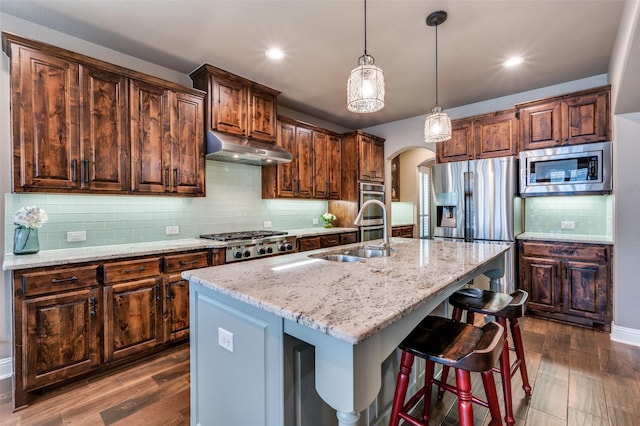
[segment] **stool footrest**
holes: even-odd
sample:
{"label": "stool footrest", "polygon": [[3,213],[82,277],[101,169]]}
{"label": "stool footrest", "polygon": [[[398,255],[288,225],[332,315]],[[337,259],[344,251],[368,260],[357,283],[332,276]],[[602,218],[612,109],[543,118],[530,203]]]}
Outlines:
{"label": "stool footrest", "polygon": [[[450,392],[458,396],[457,387],[453,386],[443,382],[437,379],[433,379],[434,384],[439,386],[440,388]],[[471,395],[471,400],[475,403],[487,408],[489,407],[489,403],[481,399],[474,395]]]}

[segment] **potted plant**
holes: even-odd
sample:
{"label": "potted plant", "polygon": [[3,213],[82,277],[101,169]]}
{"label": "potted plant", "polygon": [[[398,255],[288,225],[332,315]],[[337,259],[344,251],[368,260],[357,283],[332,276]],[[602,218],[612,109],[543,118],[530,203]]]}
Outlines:
{"label": "potted plant", "polygon": [[332,222],[336,220],[336,216],[328,212],[326,212],[321,215],[321,218],[323,222],[325,228],[331,228],[333,227]]}

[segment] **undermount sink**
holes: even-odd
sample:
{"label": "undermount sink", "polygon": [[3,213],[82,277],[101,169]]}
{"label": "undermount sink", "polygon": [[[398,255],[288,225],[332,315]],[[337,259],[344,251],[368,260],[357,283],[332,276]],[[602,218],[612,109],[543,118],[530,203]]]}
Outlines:
{"label": "undermount sink", "polygon": [[318,254],[309,256],[312,257],[330,261],[343,262],[353,262],[364,261],[365,259],[361,257],[339,254]]}
{"label": "undermount sink", "polygon": [[311,257],[330,261],[343,262],[354,262],[363,261],[368,258],[379,257],[384,257],[389,255],[389,251],[383,248],[367,247],[358,247],[351,249],[346,249],[338,250],[327,253],[328,252],[308,255]]}

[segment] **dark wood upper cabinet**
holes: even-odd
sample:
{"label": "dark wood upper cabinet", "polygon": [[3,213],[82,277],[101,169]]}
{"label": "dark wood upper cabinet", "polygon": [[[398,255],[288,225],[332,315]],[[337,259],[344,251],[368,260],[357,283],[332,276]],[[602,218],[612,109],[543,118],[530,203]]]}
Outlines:
{"label": "dark wood upper cabinet", "polygon": [[194,196],[204,196],[204,93],[199,91],[46,44],[3,33],[3,49],[10,56],[12,109],[14,192],[68,192],[138,194],[176,194]]}
{"label": "dark wood upper cabinet", "polygon": [[276,119],[277,115],[277,97],[280,92],[208,64],[204,64],[190,75],[193,81],[193,87],[207,92],[206,104],[207,113],[206,128],[240,136],[244,136],[267,142],[275,142],[277,135]]}
{"label": "dark wood upper cabinet", "polygon": [[611,140],[610,107],[610,86],[605,86],[557,97],[517,105],[520,116],[520,150],[525,150],[554,147],[555,146],[580,144],[606,141]]}
{"label": "dark wood upper cabinet", "polygon": [[506,110],[452,121],[452,139],[436,144],[436,155],[438,163],[516,155],[518,146],[518,122],[515,110]]}
{"label": "dark wood upper cabinet", "polygon": [[341,170],[341,137],[325,132],[313,130],[313,136],[314,170],[314,198],[339,200],[341,192],[340,178]]}
{"label": "dark wood upper cabinet", "polygon": [[347,201],[358,201],[358,185],[359,181],[384,183],[385,170],[384,169],[385,162],[384,153],[384,139],[361,131],[357,130],[342,135],[342,142],[341,199]]}

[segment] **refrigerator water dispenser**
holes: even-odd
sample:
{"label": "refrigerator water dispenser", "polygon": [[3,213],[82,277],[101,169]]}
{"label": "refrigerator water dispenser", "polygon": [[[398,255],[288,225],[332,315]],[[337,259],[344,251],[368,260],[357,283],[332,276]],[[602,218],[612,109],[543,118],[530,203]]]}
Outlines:
{"label": "refrigerator water dispenser", "polygon": [[436,206],[437,218],[437,226],[442,227],[455,228],[457,223],[456,206]]}

